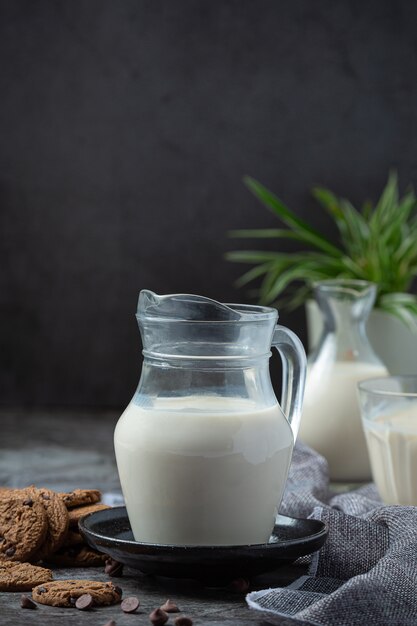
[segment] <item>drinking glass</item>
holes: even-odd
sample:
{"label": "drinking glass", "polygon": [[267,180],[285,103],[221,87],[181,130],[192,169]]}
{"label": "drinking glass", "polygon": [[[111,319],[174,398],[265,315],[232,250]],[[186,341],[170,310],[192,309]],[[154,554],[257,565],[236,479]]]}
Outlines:
{"label": "drinking glass", "polygon": [[371,379],[358,383],[360,408],[370,459],[373,478],[383,501],[388,504],[417,505],[417,376],[396,376]]}

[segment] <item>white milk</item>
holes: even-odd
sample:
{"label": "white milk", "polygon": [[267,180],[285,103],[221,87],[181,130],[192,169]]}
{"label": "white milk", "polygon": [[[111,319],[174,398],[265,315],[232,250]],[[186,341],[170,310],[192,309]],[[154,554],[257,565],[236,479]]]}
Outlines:
{"label": "white milk", "polygon": [[151,408],[144,408],[131,403],[118,422],[115,432],[115,446],[118,469],[130,521],[135,539],[144,542],[183,545],[216,545],[260,543],[268,541],[285,485],[293,444],[292,431],[278,405],[267,408],[258,408],[255,403],[247,400],[209,396],[157,399]]}
{"label": "white milk", "polygon": [[388,504],[417,505],[417,406],[415,402],[411,405],[401,408],[395,413],[379,417],[374,420],[366,420],[365,432],[370,456],[373,476],[380,495],[384,502]]}
{"label": "white milk", "polygon": [[314,366],[308,368],[303,408],[299,438],[323,455],[328,461],[331,480],[356,481],[371,480],[371,471],[365,438],[361,421],[357,388],[357,382],[369,378],[388,376],[387,370],[382,366],[356,362],[336,362],[327,368]]}

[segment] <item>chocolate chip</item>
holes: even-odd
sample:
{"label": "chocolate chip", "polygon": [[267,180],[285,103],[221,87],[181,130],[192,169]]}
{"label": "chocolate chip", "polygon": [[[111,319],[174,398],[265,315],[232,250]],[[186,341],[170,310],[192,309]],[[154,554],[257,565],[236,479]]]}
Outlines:
{"label": "chocolate chip", "polygon": [[94,599],[93,598],[90,594],[86,593],[78,597],[75,603],[76,608],[80,610],[88,610],[92,607],[94,603]]}
{"label": "chocolate chip", "polygon": [[42,493],[42,498],[45,500],[50,500],[50,496],[48,494],[44,493]]}
{"label": "chocolate chip", "polygon": [[[114,586],[114,590],[117,591],[115,592],[121,596],[123,595],[123,591],[121,587],[117,586]],[[109,583],[110,585],[113,583]]]}
{"label": "chocolate chip", "polygon": [[108,558],[105,562],[105,573],[111,577],[121,577],[123,574],[123,564],[114,559],[110,558]]}
{"label": "chocolate chip", "polygon": [[23,503],[24,506],[32,507],[33,505],[33,500],[30,498],[28,498],[24,500]]}
{"label": "chocolate chip", "polygon": [[155,608],[151,613],[150,612],[149,619],[154,626],[162,626],[168,621],[169,617],[167,613],[159,608]]}
{"label": "chocolate chip", "polygon": [[10,557],[14,555],[16,551],[16,548],[14,546],[10,546],[5,552],[6,556]]}
{"label": "chocolate chip", "polygon": [[176,604],[171,600],[167,598],[166,602],[159,608],[167,613],[175,613],[180,612],[180,610]]}
{"label": "chocolate chip", "polygon": [[47,590],[43,587],[38,587],[37,591],[42,594],[42,593],[46,593]]}
{"label": "chocolate chip", "polygon": [[36,609],[37,607],[36,603],[31,600],[28,596],[24,595],[22,595],[21,598],[21,608],[28,609]]}
{"label": "chocolate chip", "polygon": [[138,598],[134,596],[129,596],[131,597],[126,597],[121,603],[121,608],[123,612],[128,613],[134,613],[138,608],[140,604],[140,602]]}
{"label": "chocolate chip", "polygon": [[194,624],[193,623],[192,619],[186,616],[178,616],[180,617],[176,617],[174,621],[175,626],[191,626]]}
{"label": "chocolate chip", "polygon": [[248,580],[243,578],[239,578],[232,581],[229,586],[234,591],[242,593],[248,591],[250,587],[250,584]]}
{"label": "chocolate chip", "polygon": [[71,606],[75,606],[77,598],[73,597],[70,597],[70,602]]}

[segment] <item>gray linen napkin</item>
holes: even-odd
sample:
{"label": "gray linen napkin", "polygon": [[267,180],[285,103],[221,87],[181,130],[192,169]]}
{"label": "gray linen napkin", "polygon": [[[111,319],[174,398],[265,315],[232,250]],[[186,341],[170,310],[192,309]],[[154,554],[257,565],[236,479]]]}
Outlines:
{"label": "gray linen napkin", "polygon": [[312,558],[308,576],[304,576],[287,587],[253,592],[246,597],[250,607],[292,618],[318,626],[373,626],[417,625],[417,507],[393,506],[383,505],[373,484],[342,494],[331,493],[328,484],[327,464],[323,457],[301,443],[297,443],[280,512],[293,517],[308,517],[322,520],[328,525],[329,533],[325,546]]}

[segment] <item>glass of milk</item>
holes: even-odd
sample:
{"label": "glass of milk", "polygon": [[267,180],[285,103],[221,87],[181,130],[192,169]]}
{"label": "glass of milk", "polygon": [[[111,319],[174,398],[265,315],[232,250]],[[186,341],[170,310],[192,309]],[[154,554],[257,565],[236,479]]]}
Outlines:
{"label": "glass of milk", "polygon": [[[276,324],[278,315],[275,309],[265,307],[222,303],[201,296],[182,294],[160,296],[148,290],[140,292],[137,317],[142,338],[144,359],[139,385],[133,398],[117,424],[114,437],[117,465],[128,514],[135,540],[143,542],[176,545],[241,545],[267,542],[272,531],[285,484],[300,418],[305,376],[306,360],[301,342],[290,330]],[[277,348],[283,361],[281,407],[274,394],[269,374],[270,346]]]}
{"label": "glass of milk", "polygon": [[363,381],[358,384],[359,396],[362,418],[371,464],[372,474],[382,500],[388,504],[417,505],[417,376],[397,376],[395,377],[377,378]]}

